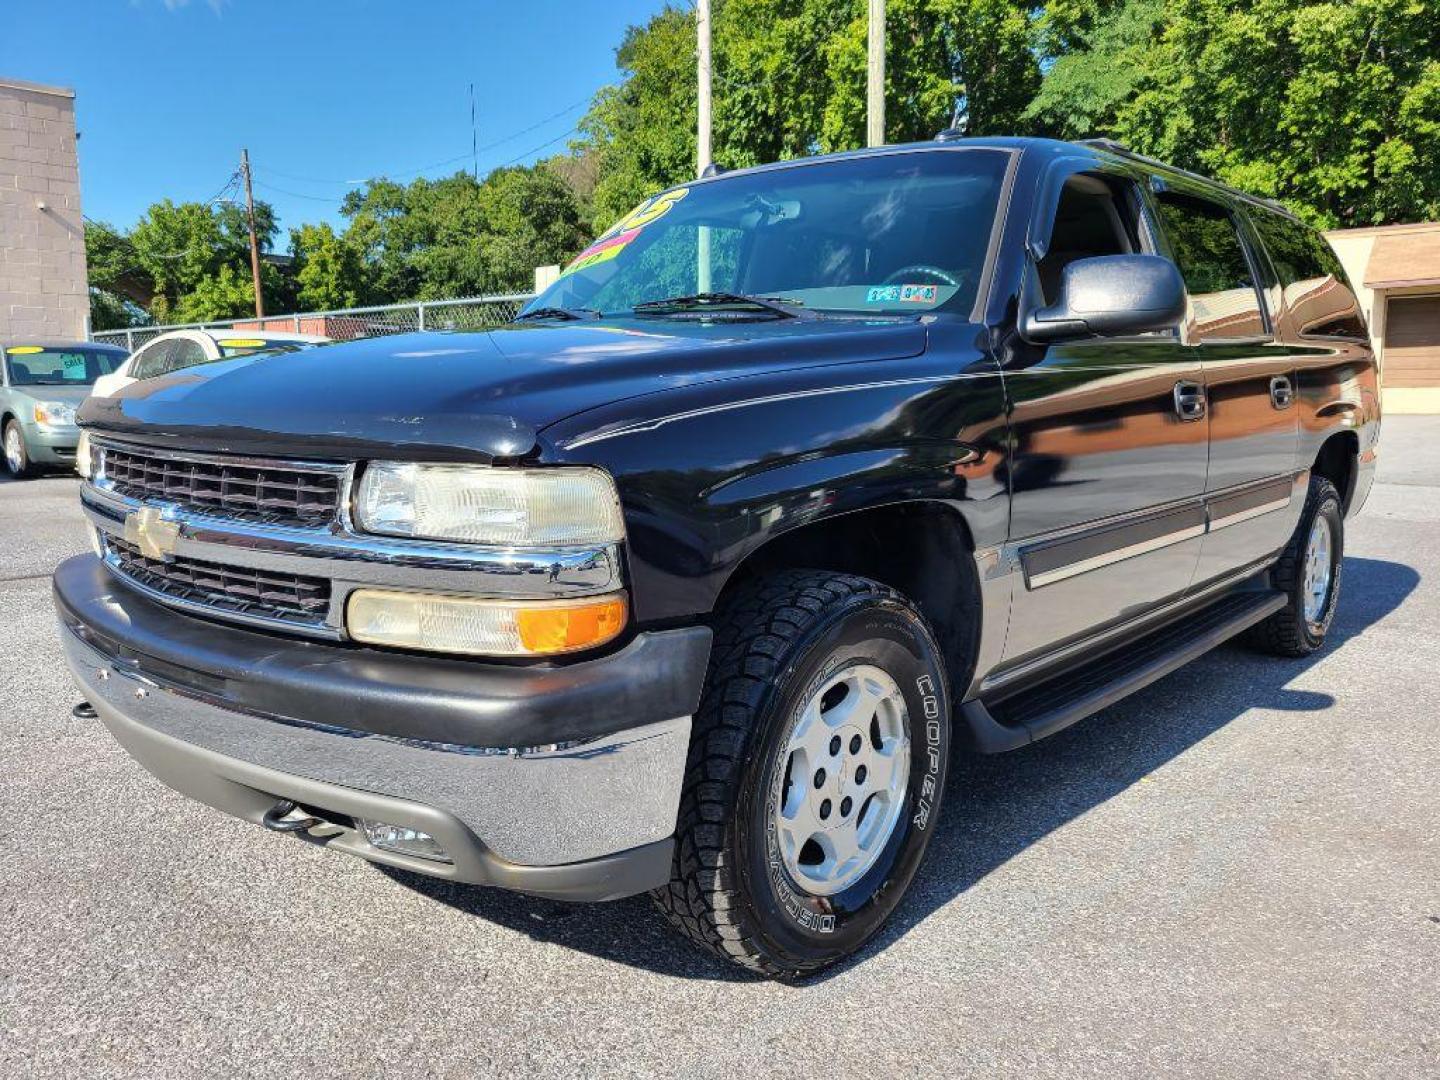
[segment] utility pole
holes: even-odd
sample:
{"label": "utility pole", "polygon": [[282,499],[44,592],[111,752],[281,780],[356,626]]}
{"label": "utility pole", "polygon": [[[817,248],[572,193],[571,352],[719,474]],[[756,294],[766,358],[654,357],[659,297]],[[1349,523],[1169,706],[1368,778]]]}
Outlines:
{"label": "utility pole", "polygon": [[711,163],[711,0],[696,0],[697,46],[698,68],[697,72],[698,86],[697,174],[702,174]]}
{"label": "utility pole", "polygon": [[[697,50],[697,174],[702,176],[711,163],[711,78],[712,74],[711,51],[711,0],[696,0]],[[697,234],[697,293],[709,293],[712,287],[711,242],[710,227],[701,225]]]}
{"label": "utility pole", "polygon": [[247,149],[242,149],[241,167],[244,183],[249,234],[256,318],[263,318],[264,312],[261,284],[260,263],[252,189],[251,169]]}
{"label": "utility pole", "polygon": [[885,0],[869,0],[867,78],[867,145],[872,147],[884,145],[885,140]]}

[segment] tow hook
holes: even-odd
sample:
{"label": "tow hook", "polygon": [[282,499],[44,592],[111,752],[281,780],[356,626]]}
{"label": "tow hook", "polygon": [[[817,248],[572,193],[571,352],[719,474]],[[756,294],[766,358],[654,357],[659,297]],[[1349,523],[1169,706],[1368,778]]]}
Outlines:
{"label": "tow hook", "polygon": [[281,800],[264,813],[262,823],[268,830],[285,833],[304,831],[321,824],[320,819],[309,816],[291,819],[287,817],[298,808],[295,802],[288,800]]}

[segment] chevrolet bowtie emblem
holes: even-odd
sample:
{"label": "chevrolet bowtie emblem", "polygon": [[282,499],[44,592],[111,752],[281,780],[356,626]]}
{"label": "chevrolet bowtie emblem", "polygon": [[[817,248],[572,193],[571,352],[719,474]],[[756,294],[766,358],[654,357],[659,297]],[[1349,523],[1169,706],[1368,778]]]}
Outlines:
{"label": "chevrolet bowtie emblem", "polygon": [[145,507],[128,514],[125,520],[124,535],[127,542],[138,548],[143,556],[150,559],[167,561],[173,557],[180,529],[179,524],[164,517],[161,511],[152,507]]}

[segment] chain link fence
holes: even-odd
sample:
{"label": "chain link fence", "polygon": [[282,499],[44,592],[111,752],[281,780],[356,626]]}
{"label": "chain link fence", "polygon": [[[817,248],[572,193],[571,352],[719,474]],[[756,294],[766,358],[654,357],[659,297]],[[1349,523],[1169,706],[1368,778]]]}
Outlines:
{"label": "chain link fence", "polygon": [[533,294],[508,294],[503,295],[335,310],[162,326],[151,326],[95,332],[90,336],[96,341],[122,345],[131,353],[158,335],[178,329],[221,329],[302,333],[319,335],[339,341],[424,330],[479,330],[509,322]]}

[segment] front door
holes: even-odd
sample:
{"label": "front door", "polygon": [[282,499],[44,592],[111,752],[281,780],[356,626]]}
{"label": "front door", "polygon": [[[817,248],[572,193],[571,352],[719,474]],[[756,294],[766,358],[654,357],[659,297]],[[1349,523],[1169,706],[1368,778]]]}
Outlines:
{"label": "front door", "polygon": [[[1024,572],[1013,601],[1005,664],[1022,664],[1107,626],[1123,622],[1183,593],[1193,580],[1203,532],[1209,425],[1201,358],[1172,332],[1023,348],[1005,364],[1004,377],[1011,405],[1012,451],[1010,460],[1012,549]],[[1031,284],[1051,303],[1065,265],[1082,257],[1156,251],[1153,231],[1135,183],[1127,176],[1084,173],[1073,176],[1060,191],[1052,237]]]}

